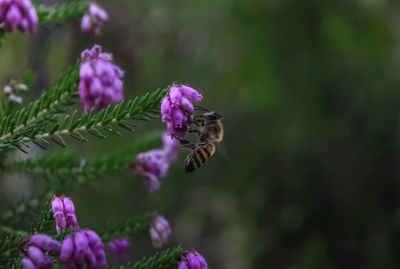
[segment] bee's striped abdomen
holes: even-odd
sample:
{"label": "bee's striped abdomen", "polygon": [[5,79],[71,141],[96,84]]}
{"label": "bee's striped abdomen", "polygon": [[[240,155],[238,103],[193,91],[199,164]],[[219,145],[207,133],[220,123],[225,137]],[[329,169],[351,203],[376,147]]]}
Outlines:
{"label": "bee's striped abdomen", "polygon": [[197,169],[199,168],[206,163],[208,159],[212,156],[215,150],[215,146],[210,143],[208,143],[199,147],[198,147],[191,152],[188,156],[186,160],[185,167],[187,172],[192,172]]}

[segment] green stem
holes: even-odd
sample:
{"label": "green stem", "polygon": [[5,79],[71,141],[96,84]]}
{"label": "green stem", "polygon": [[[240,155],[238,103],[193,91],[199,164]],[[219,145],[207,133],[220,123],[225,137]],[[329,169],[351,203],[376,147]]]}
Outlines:
{"label": "green stem", "polygon": [[181,246],[177,246],[177,247],[170,249],[168,249],[160,253],[156,253],[154,256],[147,258],[143,258],[139,261],[133,264],[129,263],[126,265],[118,267],[114,267],[114,268],[123,269],[158,269],[169,268],[173,266],[177,266],[178,262],[183,250]]}
{"label": "green stem", "polygon": [[27,232],[18,230],[14,230],[13,228],[6,226],[0,225],[0,229],[1,231],[6,233],[8,234],[12,234],[24,237],[28,237],[30,235]]}

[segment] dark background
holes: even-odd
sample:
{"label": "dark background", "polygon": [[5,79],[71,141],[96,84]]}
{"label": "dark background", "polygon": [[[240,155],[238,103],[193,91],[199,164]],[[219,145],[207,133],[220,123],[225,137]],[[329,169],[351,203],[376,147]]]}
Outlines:
{"label": "dark background", "polygon": [[[79,57],[81,51],[97,43],[114,55],[115,61],[126,73],[124,78],[126,99],[176,82],[189,84],[203,94],[202,106],[224,113],[225,143],[229,158],[216,154],[205,167],[193,174],[185,174],[183,163],[186,153],[182,150],[179,161],[172,166],[159,191],[149,195],[135,177],[128,172],[121,178],[111,178],[76,188],[67,193],[75,202],[80,224],[129,216],[155,209],[169,219],[173,229],[170,245],[182,244],[186,248],[194,248],[205,256],[211,268],[399,268],[400,226],[399,194],[400,100],[400,46],[400,2],[385,0],[263,0],[190,0],[116,1],[100,1],[111,16],[100,37],[81,32],[79,19],[67,25],[48,25],[32,36],[17,34],[9,35],[0,53],[0,82],[4,85],[10,77],[17,77],[27,68],[34,70],[38,76],[34,89],[36,96]],[[1,182],[3,202],[16,201],[30,196],[36,179],[16,177]],[[85,155],[104,153],[125,140],[118,138],[103,140],[93,139],[85,145],[73,143]],[[149,130],[163,130],[166,126],[156,119],[152,124],[141,124],[137,133],[124,133],[124,139],[134,139]],[[150,255],[154,252],[148,241],[134,243],[135,256]]]}

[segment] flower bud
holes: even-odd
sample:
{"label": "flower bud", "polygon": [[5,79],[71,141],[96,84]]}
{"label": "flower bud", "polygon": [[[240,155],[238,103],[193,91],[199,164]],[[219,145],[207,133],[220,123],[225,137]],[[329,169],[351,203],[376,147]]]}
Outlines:
{"label": "flower bud", "polygon": [[108,16],[107,12],[98,5],[94,3],[90,3],[88,10],[88,14],[87,12],[82,18],[81,25],[81,29],[84,31],[89,31],[93,27],[96,34],[99,35],[104,25],[104,23],[108,21]]}
{"label": "flower bud", "polygon": [[184,250],[180,258],[180,263],[179,261],[178,268],[181,269],[208,269],[208,265],[203,256],[194,250]]}
{"label": "flower bud", "polygon": [[75,208],[73,203],[71,199],[67,197],[62,196],[60,197],[54,197],[52,201],[52,207],[53,215],[56,221],[56,227],[58,234],[60,230],[64,230],[70,227],[74,230],[76,230],[78,226],[77,220],[75,214]]}
{"label": "flower bud", "polygon": [[166,133],[165,132],[162,136],[163,145],[163,149],[165,152],[167,160],[170,163],[176,161],[178,153],[179,145],[179,143],[176,138],[174,138],[170,136]]}
{"label": "flower bud", "polygon": [[37,30],[38,20],[36,12],[30,0],[16,1],[0,0],[0,24],[3,24],[4,31],[11,32],[18,30],[22,32],[26,31],[33,32]]}
{"label": "flower bud", "polygon": [[29,246],[28,249],[28,255],[32,262],[36,265],[43,265],[47,264],[48,260],[47,258],[46,260],[46,256],[41,249],[35,246]]}
{"label": "flower bud", "polygon": [[101,241],[100,237],[93,231],[89,230],[78,230],[72,235],[65,238],[62,245],[59,258],[65,263],[67,268],[99,268],[108,264],[105,257],[104,246]]}
{"label": "flower bud", "polygon": [[160,215],[156,215],[158,216],[150,216],[149,218],[149,222],[150,230],[149,230],[152,241],[152,243],[155,248],[159,248],[163,245],[168,243],[169,237],[171,233],[171,230],[169,222],[162,216]]}
{"label": "flower bud", "polygon": [[74,244],[73,239],[71,236],[67,236],[64,240],[62,244],[60,252],[60,257],[59,255],[60,260],[65,261],[69,259],[72,255],[74,248]]}
{"label": "flower bud", "polygon": [[91,21],[90,16],[89,14],[85,14],[82,18],[81,25],[81,29],[84,31],[89,31],[91,28]]}
{"label": "flower bud", "polygon": [[21,104],[22,104],[23,99],[21,99],[23,98],[14,94],[10,94],[9,96],[9,100],[16,103]]}
{"label": "flower bud", "polygon": [[66,229],[66,222],[64,212],[64,205],[62,199],[58,198],[59,197],[54,197],[52,201],[52,207],[53,215],[56,221],[56,223],[57,233],[60,230]]}
{"label": "flower bud", "polygon": [[112,241],[108,243],[110,251],[114,259],[121,261],[125,261],[129,260],[130,257],[131,247],[129,240],[125,238],[117,238]]}
{"label": "flower bud", "polygon": [[61,247],[61,244],[56,240],[47,235],[43,234],[36,234],[31,237],[30,242],[31,242],[38,247],[44,250],[49,251],[59,251]]}
{"label": "flower bud", "polygon": [[37,269],[37,268],[33,262],[32,260],[27,257],[23,257],[25,258],[22,258],[21,263],[24,269]]}
{"label": "flower bud", "polygon": [[76,228],[78,223],[75,215],[75,210],[74,205],[70,198],[66,197],[65,196],[63,200],[64,206],[64,211],[66,222],[66,226],[69,227]]}

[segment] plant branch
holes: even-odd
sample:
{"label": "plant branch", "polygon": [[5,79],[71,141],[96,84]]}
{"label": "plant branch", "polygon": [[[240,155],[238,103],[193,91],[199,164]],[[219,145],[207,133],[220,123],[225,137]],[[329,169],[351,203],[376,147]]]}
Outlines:
{"label": "plant branch", "polygon": [[105,139],[104,130],[115,135],[121,135],[118,129],[122,128],[132,131],[137,127],[132,122],[132,120],[144,120],[148,121],[152,118],[159,117],[160,104],[161,100],[167,92],[167,88],[163,90],[157,90],[151,93],[147,93],[139,98],[137,97],[129,101],[125,104],[122,102],[113,106],[111,105],[104,109],[96,113],[84,111],[79,117],[75,118],[76,110],[70,115],[66,115],[62,121],[45,128],[36,130],[36,132],[30,135],[26,135],[20,142],[25,143],[32,141],[37,142],[42,141],[46,143],[50,140],[62,146],[66,147],[67,145],[63,137],[69,136],[81,142],[87,142],[88,140],[84,135],[90,135]]}
{"label": "plant branch", "polygon": [[166,250],[160,253],[156,253],[155,255],[149,258],[143,258],[139,261],[135,263],[129,263],[126,265],[118,267],[113,267],[116,269],[160,269],[169,268],[177,265],[179,261],[179,257],[181,256],[183,250],[181,246],[177,246],[177,247]]}
{"label": "plant branch", "polygon": [[41,128],[47,123],[53,121],[58,114],[65,113],[64,107],[75,104],[78,95],[79,69],[79,62],[73,67],[71,67],[61,79],[57,83],[53,84],[48,92],[44,92],[37,101],[31,102],[28,106],[10,114],[2,118],[0,122],[0,150],[8,147],[15,148],[24,137],[32,132]]}
{"label": "plant branch", "polygon": [[108,242],[117,237],[122,237],[130,235],[134,235],[134,234],[147,231],[149,228],[148,222],[147,220],[150,213],[146,213],[125,219],[121,219],[117,221],[113,221],[104,223],[99,226],[93,227],[97,232],[104,242]]}
{"label": "plant branch", "polygon": [[28,159],[11,161],[10,163],[5,163],[5,169],[12,172],[22,172],[30,175],[37,174],[46,176],[52,184],[52,188],[56,190],[61,190],[65,191],[67,186],[70,187],[75,184],[79,184],[94,180],[99,180],[112,173],[118,173],[128,171],[130,163],[138,153],[149,150],[159,145],[161,132],[152,132],[136,139],[127,142],[110,152],[100,155],[100,157],[95,156],[82,159],[74,149],[62,149],[50,151],[45,151],[36,157]]}
{"label": "plant branch", "polygon": [[72,17],[82,16],[87,9],[88,3],[87,1],[75,1],[73,2],[65,3],[55,8],[42,5],[36,6],[36,10],[38,17],[40,23],[57,22],[62,22]]}
{"label": "plant branch", "polygon": [[24,237],[30,236],[29,235],[28,233],[24,231],[16,230],[11,227],[0,225],[0,230],[5,233],[10,234],[18,235]]}

